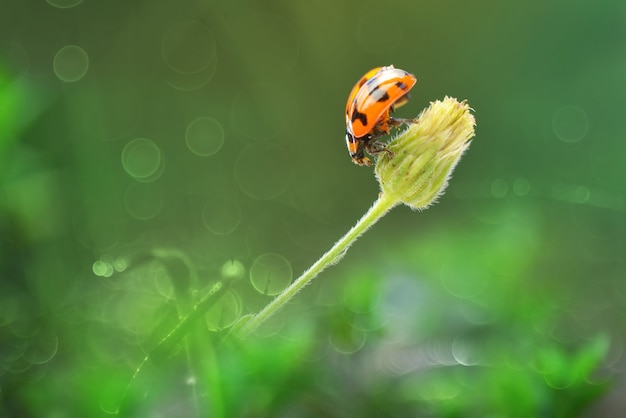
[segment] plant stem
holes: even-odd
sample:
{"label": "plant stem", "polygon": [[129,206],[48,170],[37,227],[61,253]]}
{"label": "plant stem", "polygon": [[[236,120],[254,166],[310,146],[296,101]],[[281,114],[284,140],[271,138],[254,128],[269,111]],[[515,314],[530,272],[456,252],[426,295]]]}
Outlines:
{"label": "plant stem", "polygon": [[356,224],[319,259],[307,270],[257,314],[249,319],[239,330],[238,335],[245,338],[267,319],[281,308],[297,293],[308,284],[320,273],[327,267],[338,262],[344,255],[348,249],[356,240],[361,235],[387,213],[391,209],[399,203],[397,199],[386,194],[381,193],[370,209],[362,216]]}

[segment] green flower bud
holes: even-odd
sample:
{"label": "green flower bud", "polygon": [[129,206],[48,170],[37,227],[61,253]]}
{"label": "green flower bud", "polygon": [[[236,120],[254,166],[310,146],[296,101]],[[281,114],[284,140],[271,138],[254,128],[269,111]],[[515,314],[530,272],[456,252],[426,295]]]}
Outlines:
{"label": "green flower bud", "polygon": [[392,153],[382,153],[378,159],[375,170],[383,195],[403,203],[414,209],[423,209],[435,202],[445,189],[452,172],[464,152],[469,146],[470,140],[474,135],[475,120],[466,101],[459,102],[456,98],[445,97],[443,101],[435,101],[419,115],[418,123],[412,125],[388,144],[387,149]]}

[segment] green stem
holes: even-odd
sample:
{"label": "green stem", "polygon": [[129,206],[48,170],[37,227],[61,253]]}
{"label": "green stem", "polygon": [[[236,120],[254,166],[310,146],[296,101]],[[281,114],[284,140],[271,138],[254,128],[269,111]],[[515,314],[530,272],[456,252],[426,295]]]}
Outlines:
{"label": "green stem", "polygon": [[281,308],[297,293],[308,284],[320,273],[329,266],[338,262],[344,255],[348,249],[356,240],[361,235],[387,213],[391,209],[399,203],[397,199],[386,194],[381,193],[372,206],[350,230],[328,251],[288,287],[260,311],[241,326],[238,333],[239,337],[246,337],[267,319]]}
{"label": "green stem", "polygon": [[[182,338],[186,336],[199,318],[211,308],[223,295],[229,288],[232,281],[216,283],[207,294],[203,296],[187,315],[180,320],[176,325],[144,358],[136,369],[122,394],[118,408],[115,414],[119,416],[127,416],[129,406],[127,396],[130,392],[131,388],[142,372],[147,364],[151,362],[158,364],[168,357]],[[204,344],[199,345],[204,347]]]}

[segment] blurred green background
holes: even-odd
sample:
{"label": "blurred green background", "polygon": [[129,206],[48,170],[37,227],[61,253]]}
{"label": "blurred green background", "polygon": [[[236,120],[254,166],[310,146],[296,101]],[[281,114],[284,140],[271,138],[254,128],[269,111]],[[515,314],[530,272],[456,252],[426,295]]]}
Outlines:
{"label": "blurred green background", "polygon": [[[43,417],[108,416],[122,406],[122,417],[614,417],[626,408],[624,366],[626,136],[624,126],[626,87],[626,3],[620,0],[588,1],[285,1],[2,0],[0,7],[0,417]],[[422,214],[398,207],[358,241],[339,264],[329,269],[251,338],[219,345],[221,336],[241,315],[257,311],[329,248],[369,207],[379,192],[372,170],[352,165],[344,143],[344,105],[352,85],[370,68],[391,63],[416,75],[419,81],[399,116],[414,117],[430,102],[448,95],[469,101],[476,114],[477,136],[439,203]],[[144,358],[210,288],[222,279],[230,286],[184,337],[132,376]]]}

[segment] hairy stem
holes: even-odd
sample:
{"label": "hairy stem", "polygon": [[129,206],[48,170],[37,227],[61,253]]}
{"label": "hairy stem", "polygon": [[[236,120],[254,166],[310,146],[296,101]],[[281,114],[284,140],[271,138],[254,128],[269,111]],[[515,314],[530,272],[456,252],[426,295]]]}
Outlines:
{"label": "hairy stem", "polygon": [[328,251],[288,287],[258,313],[252,317],[239,329],[238,334],[241,337],[246,337],[251,333],[266,320],[280,309],[297,293],[308,284],[320,273],[329,266],[338,262],[344,255],[348,249],[356,240],[361,235],[387,213],[391,209],[399,203],[397,199],[381,193],[378,198],[372,206],[346,234],[332,246],[332,248]]}

